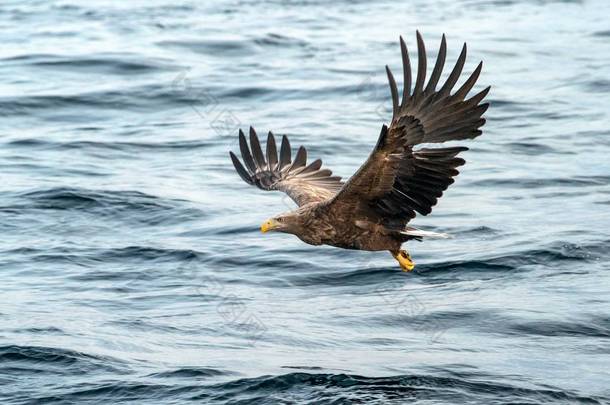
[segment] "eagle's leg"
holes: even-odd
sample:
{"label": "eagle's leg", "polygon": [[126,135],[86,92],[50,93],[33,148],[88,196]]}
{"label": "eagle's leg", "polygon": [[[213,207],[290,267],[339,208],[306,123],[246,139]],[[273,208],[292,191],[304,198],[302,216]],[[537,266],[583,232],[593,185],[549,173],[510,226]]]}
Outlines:
{"label": "eagle's leg", "polygon": [[407,251],[400,249],[402,250],[390,251],[390,252],[394,258],[398,261],[403,271],[409,272],[413,270],[415,266],[415,262],[411,258]]}

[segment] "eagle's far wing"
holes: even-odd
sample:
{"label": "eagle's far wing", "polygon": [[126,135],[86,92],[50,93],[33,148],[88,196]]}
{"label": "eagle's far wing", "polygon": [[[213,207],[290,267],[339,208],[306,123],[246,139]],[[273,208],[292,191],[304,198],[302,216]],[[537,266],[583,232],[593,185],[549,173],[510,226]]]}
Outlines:
{"label": "eagle's far wing", "polygon": [[404,40],[400,38],[403,66],[404,88],[400,105],[395,81],[390,69],[386,66],[393,104],[393,116],[389,128],[384,125],[375,147],[368,159],[346,183],[329,204],[342,210],[351,208],[356,209],[360,204],[364,204],[377,215],[382,224],[393,227],[402,227],[418,213],[427,215],[459,172],[456,168],[466,162],[456,155],[468,149],[464,147],[424,148],[414,151],[413,146],[424,143],[434,143],[475,138],[483,133],[479,129],[486,121],[481,117],[488,107],[487,103],[479,104],[489,91],[489,86],[469,99],[465,98],[478,79],[482,66],[482,61],[470,76],[457,91],[450,94],[461,73],[466,57],[466,43],[463,48],[455,66],[440,89],[436,89],[446,57],[446,41],[443,35],[436,63],[426,85],[426,52],[421,35],[417,31],[418,59],[418,69],[414,87],[411,93],[411,70],[409,57]]}
{"label": "eagle's far wing", "polygon": [[264,155],[256,132],[250,126],[250,149],[242,130],[239,131],[239,145],[245,168],[233,152],[230,152],[230,156],[237,172],[245,182],[264,190],[276,190],[283,191],[300,206],[313,202],[320,202],[333,197],[341,188],[343,184],[339,176],[332,176],[332,172],[327,169],[322,169],[322,162],[319,158],[307,165],[307,150],[301,145],[292,161],[290,144],[285,134],[282,138],[279,159],[274,135],[269,131],[266,147],[266,156]]}

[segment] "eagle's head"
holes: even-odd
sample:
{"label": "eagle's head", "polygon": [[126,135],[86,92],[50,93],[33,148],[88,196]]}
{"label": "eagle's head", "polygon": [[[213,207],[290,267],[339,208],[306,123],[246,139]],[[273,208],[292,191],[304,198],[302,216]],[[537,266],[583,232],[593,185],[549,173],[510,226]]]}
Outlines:
{"label": "eagle's head", "polygon": [[298,234],[302,227],[302,218],[301,214],[298,210],[283,213],[275,216],[265,221],[261,226],[261,232],[265,233],[270,231],[274,231],[287,233],[294,234]]}

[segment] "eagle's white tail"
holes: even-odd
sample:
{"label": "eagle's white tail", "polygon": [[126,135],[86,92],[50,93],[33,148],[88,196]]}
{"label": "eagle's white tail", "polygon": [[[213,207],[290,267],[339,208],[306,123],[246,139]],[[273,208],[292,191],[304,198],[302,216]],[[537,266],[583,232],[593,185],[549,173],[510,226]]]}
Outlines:
{"label": "eagle's white tail", "polygon": [[401,234],[418,238],[440,238],[442,239],[451,238],[451,235],[444,233],[440,233],[418,229],[417,228],[407,227],[405,230],[400,232]]}

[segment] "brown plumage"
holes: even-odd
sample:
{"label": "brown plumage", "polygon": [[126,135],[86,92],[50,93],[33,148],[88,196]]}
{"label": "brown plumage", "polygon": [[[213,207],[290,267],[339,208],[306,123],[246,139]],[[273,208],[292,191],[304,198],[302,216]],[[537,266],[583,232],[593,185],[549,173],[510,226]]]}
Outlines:
{"label": "brown plumage", "polygon": [[318,159],[307,165],[307,150],[300,146],[293,161],[288,137],[283,136],[279,156],[273,133],[268,134],[265,155],[254,129],[250,128],[249,138],[250,148],[243,132],[239,133],[240,150],[245,165],[230,151],[230,156],[237,171],[244,181],[265,190],[280,190],[290,196],[300,207],[296,210],[281,214],[265,222],[261,228],[264,232],[272,230],[294,234],[307,243],[314,245],[326,244],[343,248],[374,251],[389,250],[405,270],[412,270],[413,264],[407,252],[399,250],[404,241],[444,235],[417,230],[406,225],[416,214],[427,215],[459,172],[456,168],[466,163],[458,154],[469,149],[464,147],[424,148],[414,149],[418,144],[472,139],[482,134],[480,127],[486,122],[482,116],[488,107],[488,103],[480,103],[489,91],[489,87],[466,100],[467,96],[481,73],[482,62],[456,92],[451,93],[461,74],[466,57],[466,43],[445,83],[437,89],[446,56],[446,40],[443,34],[437,59],[430,77],[426,83],[426,51],[421,35],[417,31],[418,69],[413,91],[411,88],[412,76],[408,52],[404,40],[400,38],[403,66],[404,88],[400,102],[395,79],[386,65],[392,100],[393,114],[390,126],[383,125],[376,145],[367,160],[345,184],[328,169],[322,169],[322,162]]}

